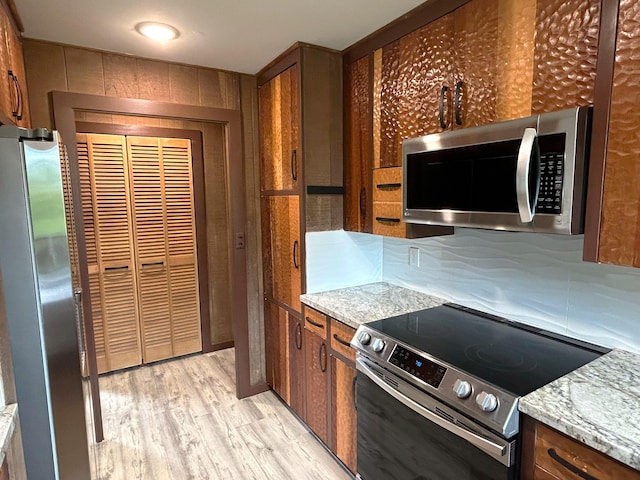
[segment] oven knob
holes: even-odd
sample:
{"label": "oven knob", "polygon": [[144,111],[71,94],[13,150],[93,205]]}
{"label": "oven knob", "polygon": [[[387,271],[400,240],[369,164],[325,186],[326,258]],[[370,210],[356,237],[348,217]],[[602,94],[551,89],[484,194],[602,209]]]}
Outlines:
{"label": "oven knob", "polygon": [[463,399],[468,398],[471,394],[472,388],[469,382],[457,379],[454,385],[453,389],[458,398]]}
{"label": "oven knob", "polygon": [[372,347],[373,351],[378,353],[382,352],[385,346],[385,342],[381,339],[377,338],[372,342]]}
{"label": "oven knob", "polygon": [[483,411],[488,412],[492,412],[497,408],[498,404],[497,398],[492,394],[482,391],[476,398],[476,402]]}
{"label": "oven knob", "polygon": [[362,332],[359,336],[359,340],[361,344],[366,345],[368,345],[371,341],[371,336],[370,334],[366,332]]}

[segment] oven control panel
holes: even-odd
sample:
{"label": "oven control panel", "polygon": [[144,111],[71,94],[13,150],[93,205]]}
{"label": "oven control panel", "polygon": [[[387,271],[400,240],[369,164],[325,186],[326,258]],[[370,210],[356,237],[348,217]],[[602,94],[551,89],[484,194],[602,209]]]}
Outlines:
{"label": "oven control panel", "polygon": [[400,345],[396,345],[388,361],[392,364],[403,370],[422,381],[436,388],[438,388],[446,372],[446,368],[419,355],[405,348]]}

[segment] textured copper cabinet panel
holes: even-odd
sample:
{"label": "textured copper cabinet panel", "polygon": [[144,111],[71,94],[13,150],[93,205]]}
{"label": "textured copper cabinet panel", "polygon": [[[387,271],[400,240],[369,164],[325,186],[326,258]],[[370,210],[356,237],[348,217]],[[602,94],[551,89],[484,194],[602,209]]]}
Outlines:
{"label": "textured copper cabinet panel", "polygon": [[640,146],[640,111],[638,107],[640,101],[640,3],[636,0],[621,0],[620,7],[616,51],[616,61],[614,73],[606,161],[599,250],[599,262],[640,267],[640,195],[638,195],[638,185],[640,181],[640,164],[638,157]]}
{"label": "textured copper cabinet panel", "polygon": [[600,9],[600,0],[538,0],[536,20],[532,109],[534,113],[541,113],[593,103],[593,93],[595,80]]}
{"label": "textured copper cabinet panel", "polygon": [[[464,128],[492,123],[496,116],[496,101],[498,85],[496,86],[499,0],[474,0],[455,11],[454,76],[451,86],[453,102],[452,128]],[[458,95],[462,102],[455,102]],[[456,103],[460,103],[460,108],[456,108]]]}
{"label": "textured copper cabinet panel", "polygon": [[[453,15],[448,15],[423,27],[383,48],[382,57],[380,100],[380,123],[379,148],[380,152],[379,167],[401,166],[401,144],[403,139],[441,131],[438,113],[441,86],[450,85],[452,69]],[[446,122],[449,127],[451,120],[450,89],[447,96]]]}
{"label": "textured copper cabinet panel", "polygon": [[345,219],[344,226],[345,230],[360,232],[365,232],[370,229],[371,220],[367,214],[370,210],[371,194],[371,179],[372,105],[371,84],[372,80],[370,70],[371,58],[367,56],[347,66],[345,80],[346,121],[345,176],[345,192],[344,205]]}

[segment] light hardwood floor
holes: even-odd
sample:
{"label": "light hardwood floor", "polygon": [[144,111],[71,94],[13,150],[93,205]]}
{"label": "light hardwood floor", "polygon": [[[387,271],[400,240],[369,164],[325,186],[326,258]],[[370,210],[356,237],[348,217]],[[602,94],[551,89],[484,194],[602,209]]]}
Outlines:
{"label": "light hardwood floor", "polygon": [[347,480],[352,478],[270,391],[239,401],[235,396],[234,350],[230,349],[209,354],[193,356],[101,377],[100,383],[106,441],[93,447],[97,472],[94,480],[161,480],[216,479],[234,480],[253,479],[292,479]]}

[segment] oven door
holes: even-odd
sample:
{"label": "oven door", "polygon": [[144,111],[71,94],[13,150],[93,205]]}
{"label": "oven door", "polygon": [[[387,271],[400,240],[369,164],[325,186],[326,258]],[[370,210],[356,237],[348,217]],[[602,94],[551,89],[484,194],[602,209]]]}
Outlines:
{"label": "oven door", "polygon": [[365,480],[510,480],[517,478],[515,440],[509,441],[489,431],[396,376],[385,371],[362,356],[357,357],[357,463],[359,476]]}

